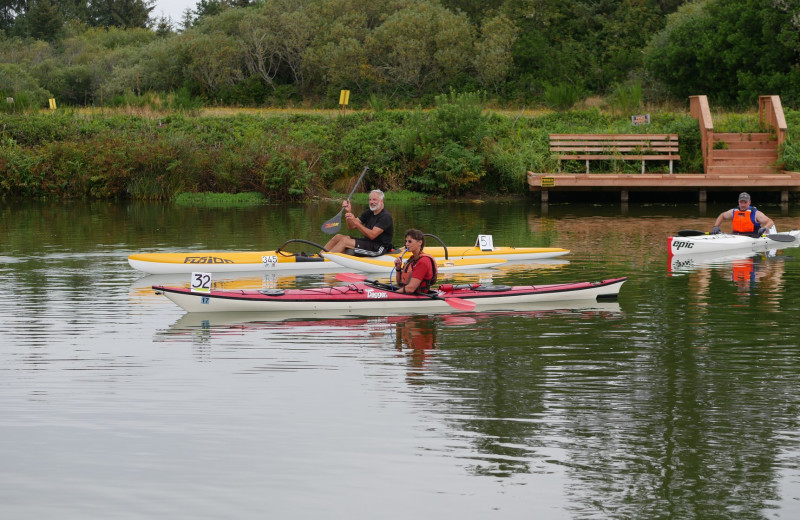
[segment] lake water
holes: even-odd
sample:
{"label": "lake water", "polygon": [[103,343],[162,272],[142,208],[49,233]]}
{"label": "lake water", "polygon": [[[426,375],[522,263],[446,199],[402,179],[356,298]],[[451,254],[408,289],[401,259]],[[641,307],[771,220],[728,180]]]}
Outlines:
{"label": "lake water", "polygon": [[[496,245],[566,247],[572,253],[555,262],[444,276],[447,280],[521,284],[592,280],[628,275],[617,303],[533,311],[277,321],[264,316],[192,317],[149,288],[152,283],[185,283],[184,277],[143,277],[125,261],[133,251],[272,250],[291,237],[325,242],[319,226],[339,210],[335,204],[270,205],[255,209],[199,210],[159,204],[5,201],[0,208],[0,519],[251,519],[276,518],[393,519],[450,517],[515,519],[800,518],[800,248],[704,264],[670,264],[665,239],[679,229],[708,229],[724,206],[672,205],[551,205],[545,213],[535,202],[406,204],[394,206],[398,244],[405,228],[418,227],[454,245],[472,244],[480,233],[492,234]],[[236,287],[304,287],[334,283],[332,275],[249,274],[218,281]],[[800,208],[763,207],[782,230],[800,228]]]}

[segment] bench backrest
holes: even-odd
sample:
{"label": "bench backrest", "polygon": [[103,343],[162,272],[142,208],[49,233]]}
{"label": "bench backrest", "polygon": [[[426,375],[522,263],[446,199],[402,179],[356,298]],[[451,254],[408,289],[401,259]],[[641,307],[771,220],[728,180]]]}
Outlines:
{"label": "bench backrest", "polygon": [[635,153],[677,153],[679,150],[677,134],[550,134],[550,151],[558,153],[570,153],[602,152],[617,154],[628,152]]}

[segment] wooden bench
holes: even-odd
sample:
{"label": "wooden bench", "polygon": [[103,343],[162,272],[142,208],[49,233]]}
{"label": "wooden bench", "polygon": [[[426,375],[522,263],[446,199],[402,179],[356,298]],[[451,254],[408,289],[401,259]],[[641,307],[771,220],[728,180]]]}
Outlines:
{"label": "wooden bench", "polygon": [[641,160],[642,164],[641,172],[645,174],[645,162],[654,160],[663,161],[669,161],[669,173],[673,174],[673,161],[680,160],[677,134],[550,134],[550,152],[558,154],[560,172],[562,160],[586,160],[586,173],[589,173],[589,161],[594,160]]}

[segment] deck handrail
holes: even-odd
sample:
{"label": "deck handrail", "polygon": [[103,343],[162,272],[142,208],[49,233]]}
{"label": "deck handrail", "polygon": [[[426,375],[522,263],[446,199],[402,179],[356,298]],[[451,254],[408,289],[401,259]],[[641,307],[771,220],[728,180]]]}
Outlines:
{"label": "deck handrail", "polygon": [[778,148],[780,148],[786,138],[787,128],[786,122],[779,95],[766,95],[764,96],[759,96],[759,124],[764,127],[772,129],[776,134]]}
{"label": "deck handrail", "polygon": [[713,156],[713,136],[714,132],[712,116],[706,95],[698,95],[696,96],[690,96],[690,112],[691,116],[697,119],[700,127],[701,139],[701,146],[704,171],[707,172]]}

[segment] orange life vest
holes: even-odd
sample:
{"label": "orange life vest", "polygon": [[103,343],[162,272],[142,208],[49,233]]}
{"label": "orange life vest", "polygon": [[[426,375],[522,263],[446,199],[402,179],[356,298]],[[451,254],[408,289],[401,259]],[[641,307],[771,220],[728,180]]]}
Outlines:
{"label": "orange life vest", "polygon": [[738,209],[733,209],[732,229],[734,233],[744,234],[745,233],[754,233],[760,226],[756,220],[757,208],[750,206],[745,212]]}

